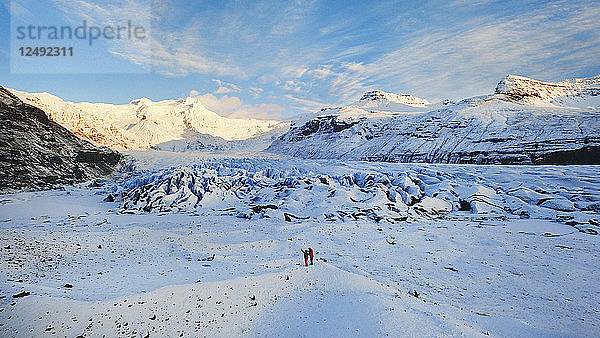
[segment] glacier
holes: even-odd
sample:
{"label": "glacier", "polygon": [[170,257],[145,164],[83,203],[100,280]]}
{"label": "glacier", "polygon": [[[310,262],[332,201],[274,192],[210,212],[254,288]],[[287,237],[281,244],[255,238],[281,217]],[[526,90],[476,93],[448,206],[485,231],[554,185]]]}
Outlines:
{"label": "glacier", "polygon": [[[84,335],[217,335],[226,332],[236,336],[295,334],[300,330],[308,335],[406,335],[592,335],[597,331],[598,275],[597,251],[600,202],[600,169],[596,166],[493,166],[306,160],[266,153],[138,151],[125,153],[129,160],[113,179],[64,187],[63,189],[2,195],[0,202],[0,293],[1,335],[41,335],[54,332],[71,336]],[[299,249],[311,246],[316,250],[315,265],[304,268]]]}

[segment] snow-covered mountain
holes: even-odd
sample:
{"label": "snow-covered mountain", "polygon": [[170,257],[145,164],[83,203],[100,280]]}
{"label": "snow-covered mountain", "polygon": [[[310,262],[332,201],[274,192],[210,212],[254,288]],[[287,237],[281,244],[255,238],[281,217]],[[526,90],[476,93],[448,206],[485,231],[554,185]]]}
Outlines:
{"label": "snow-covered mountain", "polygon": [[395,96],[382,92],[369,92],[354,105],[324,109],[314,118],[302,124],[297,124],[273,143],[267,151],[307,158],[408,162],[524,164],[563,163],[600,163],[600,76],[592,78],[567,80],[557,83],[550,83],[509,75],[499,83],[494,94],[455,102],[446,101],[438,104],[430,104],[424,100],[405,95]]}
{"label": "snow-covered mountain", "polygon": [[[289,123],[273,120],[243,119],[234,119],[223,117],[207,109],[198,98],[190,97],[183,99],[154,102],[146,98],[133,100],[128,104],[120,105],[80,102],[81,103],[66,102],[59,98],[47,93],[30,93],[13,90],[11,91],[24,101],[45,111],[50,119],[62,125],[73,133],[98,145],[102,145],[118,150],[142,150],[154,147],[164,148],[160,144],[179,142],[193,145],[199,134],[208,139],[214,138],[229,141],[246,140],[274,130],[284,133]],[[206,150],[202,148],[194,150]]]}
{"label": "snow-covered mountain", "polygon": [[600,75],[592,78],[576,79],[569,79],[556,83],[544,82],[520,76],[513,75],[509,75],[500,81],[496,88],[495,94],[503,94],[514,100],[529,104],[550,103],[555,99],[562,97],[570,97],[577,96],[581,97],[590,96],[596,96],[600,95]]}
{"label": "snow-covered mountain", "polygon": [[390,93],[377,90],[379,91],[374,91],[366,92],[356,104],[358,106],[371,109],[378,110],[405,111],[404,110],[412,111],[416,108],[424,108],[431,104],[430,102],[424,99],[408,94],[398,94]]}
{"label": "snow-covered mountain", "polygon": [[84,140],[80,139],[58,124],[48,119],[45,113],[39,109],[23,102],[0,85],[0,192],[4,193],[25,189],[41,189],[54,188],[64,184],[71,184],[88,180],[107,174],[113,171],[121,158],[120,154],[106,148],[99,148]]}

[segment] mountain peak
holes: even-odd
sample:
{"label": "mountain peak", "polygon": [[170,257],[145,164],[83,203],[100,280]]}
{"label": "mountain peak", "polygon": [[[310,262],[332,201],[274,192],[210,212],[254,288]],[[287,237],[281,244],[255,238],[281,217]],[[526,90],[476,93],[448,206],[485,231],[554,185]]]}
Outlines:
{"label": "mountain peak", "polygon": [[359,101],[360,105],[367,107],[393,103],[397,104],[401,104],[418,107],[423,107],[430,104],[430,102],[424,99],[416,97],[410,94],[396,94],[378,90],[366,92]]}
{"label": "mountain peak", "polygon": [[149,98],[143,97],[142,98],[136,99],[135,99],[131,101],[130,102],[131,105],[140,105],[138,106],[144,105],[148,105],[152,103],[152,102]]}
{"label": "mountain peak", "polygon": [[182,103],[188,105],[193,105],[197,103],[201,103],[200,99],[196,97],[189,96],[183,99],[182,98]]}
{"label": "mountain peak", "polygon": [[495,91],[496,94],[503,94],[514,100],[534,103],[535,101],[550,102],[552,99],[563,96],[588,95],[600,95],[600,76],[589,78],[569,79],[559,82],[545,82],[521,76],[509,74],[503,79],[498,84]]}

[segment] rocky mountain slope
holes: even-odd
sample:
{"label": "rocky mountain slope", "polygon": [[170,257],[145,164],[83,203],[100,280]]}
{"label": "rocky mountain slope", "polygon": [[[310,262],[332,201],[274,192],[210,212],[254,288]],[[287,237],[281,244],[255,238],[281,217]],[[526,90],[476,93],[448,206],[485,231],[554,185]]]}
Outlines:
{"label": "rocky mountain slope", "polygon": [[25,189],[38,189],[53,188],[61,185],[85,181],[112,172],[121,158],[121,154],[105,148],[99,148],[86,141],[80,139],[58,124],[48,119],[44,111],[23,102],[17,97],[4,88],[0,86],[0,192],[4,193]]}
{"label": "rocky mountain slope", "polygon": [[503,94],[514,100],[532,104],[544,102],[551,103],[553,99],[564,97],[570,97],[577,96],[581,97],[590,96],[596,96],[600,95],[600,75],[592,78],[576,79],[569,79],[556,83],[544,82],[520,76],[509,75],[498,83],[495,94]]}
{"label": "rocky mountain slope", "polygon": [[[98,145],[106,146],[116,150],[144,150],[152,147],[169,148],[173,142],[200,147],[193,150],[210,150],[213,145],[219,148],[218,144],[208,144],[210,148],[203,148],[206,144],[196,142],[198,138],[212,139],[228,141],[246,140],[278,129],[282,135],[288,125],[286,122],[271,120],[243,119],[232,119],[221,116],[207,109],[198,98],[190,97],[183,99],[154,102],[146,98],[136,99],[127,104],[121,105],[82,102],[78,103],[66,102],[59,98],[47,93],[30,93],[13,90],[13,93],[24,101],[45,111],[49,118],[65,127],[80,137]],[[233,147],[237,142],[233,142],[229,147]]]}
{"label": "rocky mountain slope", "polygon": [[437,104],[429,104],[424,100],[411,105],[394,101],[397,106],[390,110],[390,100],[381,100],[385,95],[372,95],[368,92],[356,105],[324,109],[314,118],[305,123],[294,126],[271,145],[267,151],[308,158],[404,162],[466,163],[487,164],[600,164],[600,77],[568,80],[557,83],[549,83],[510,75],[498,84],[495,94],[453,102],[447,101]]}

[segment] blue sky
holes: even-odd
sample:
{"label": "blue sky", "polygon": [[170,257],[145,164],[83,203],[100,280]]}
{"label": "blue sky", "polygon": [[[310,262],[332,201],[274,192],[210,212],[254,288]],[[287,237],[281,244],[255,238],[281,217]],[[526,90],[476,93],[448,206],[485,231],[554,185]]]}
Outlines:
{"label": "blue sky", "polygon": [[[15,10],[8,0],[2,0],[0,12],[0,85],[31,92],[48,91],[66,100],[123,103],[142,96],[157,100],[199,95],[208,107],[226,116],[285,117],[331,105],[348,104],[358,99],[364,91],[376,89],[399,93],[405,92],[434,101],[446,98],[454,99],[490,93],[501,78],[510,73],[551,81],[575,77],[588,77],[600,74],[600,1],[493,1],[489,0],[419,1],[193,1],[162,0],[158,1],[127,0],[15,1],[27,8],[37,21],[50,19],[74,24],[83,20],[100,23],[131,18],[150,23],[146,44],[100,41],[95,46],[93,57],[116,71],[111,74],[92,74],[101,62],[87,61],[90,72],[77,68],[76,74],[19,74],[10,68],[11,40],[15,33],[10,24],[11,17],[26,20],[22,10]],[[120,69],[135,68],[137,64],[151,65],[151,72],[139,74],[120,73]]]}

